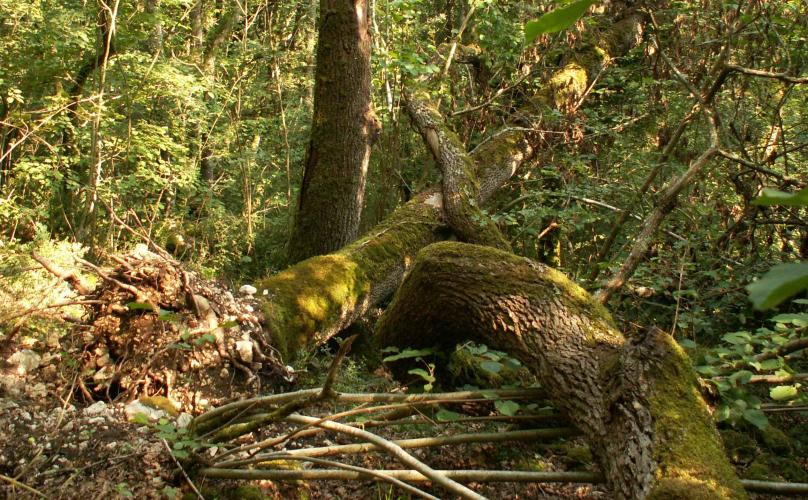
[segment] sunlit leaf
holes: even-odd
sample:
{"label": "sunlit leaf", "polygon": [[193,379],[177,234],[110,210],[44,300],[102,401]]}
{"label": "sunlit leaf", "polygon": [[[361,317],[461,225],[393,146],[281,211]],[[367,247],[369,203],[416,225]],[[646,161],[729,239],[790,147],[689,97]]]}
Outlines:
{"label": "sunlit leaf", "polygon": [[799,385],[792,385],[788,386],[776,386],[770,390],[770,397],[777,401],[782,401],[792,399],[798,396],[799,392]]}
{"label": "sunlit leaf", "polygon": [[763,277],[747,286],[749,297],[756,309],[763,310],[773,308],[790,297],[808,288],[808,262],[794,262],[796,263],[779,264],[770,269]]}
{"label": "sunlit leaf", "polygon": [[586,11],[597,0],[578,0],[564,7],[558,8],[541,16],[536,20],[527,22],[524,29],[526,44],[532,43],[540,34],[554,33],[565,29],[573,25]]}
{"label": "sunlit leaf", "polygon": [[509,416],[513,416],[520,410],[520,405],[513,401],[507,400],[505,401],[499,401],[495,402],[495,406],[498,411],[504,415]]}
{"label": "sunlit leaf", "polygon": [[764,188],[760,196],[751,202],[755,205],[768,206],[787,206],[804,207],[808,206],[808,188],[805,188],[795,193],[790,193],[771,188]]}

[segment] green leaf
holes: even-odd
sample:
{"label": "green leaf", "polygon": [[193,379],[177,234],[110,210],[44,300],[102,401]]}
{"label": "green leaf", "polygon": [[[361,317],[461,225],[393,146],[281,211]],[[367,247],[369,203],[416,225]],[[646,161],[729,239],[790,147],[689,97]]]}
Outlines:
{"label": "green leaf", "polygon": [[524,29],[526,43],[530,44],[541,34],[553,33],[558,32],[567,28],[574,24],[596,0],[578,0],[564,7],[558,8],[541,16],[536,20],[527,22]]}
{"label": "green leaf", "polygon": [[773,308],[790,297],[808,288],[808,261],[775,265],[763,277],[746,287],[751,301],[756,309],[763,310]]}
{"label": "green leaf", "polygon": [[509,416],[513,416],[517,413],[520,408],[520,405],[513,401],[508,400],[504,401],[495,401],[495,407],[498,411],[504,415]]}
{"label": "green leaf", "polygon": [[789,323],[799,327],[808,326],[808,313],[797,313],[793,314],[781,314],[772,318],[770,320],[778,323],[789,324]]}
{"label": "green leaf", "polygon": [[419,368],[415,368],[408,371],[408,374],[416,375],[428,382],[431,383],[435,381],[435,377],[429,374],[426,370]]}
{"label": "green leaf", "polygon": [[785,206],[804,207],[808,206],[808,188],[803,189],[795,193],[789,193],[770,188],[764,188],[760,196],[751,202],[755,205],[768,206],[778,205],[776,206]]}
{"label": "green leaf", "polygon": [[783,367],[784,363],[783,358],[771,358],[765,360],[761,362],[755,361],[749,362],[749,365],[753,367],[760,372],[771,371],[779,369]]}
{"label": "green leaf", "polygon": [[429,349],[422,349],[418,350],[410,349],[406,349],[398,354],[384,358],[382,361],[386,363],[403,359],[407,359],[420,357],[430,355],[435,353],[434,349],[427,348]]}
{"label": "green leaf", "polygon": [[770,397],[776,401],[782,401],[792,399],[798,396],[799,392],[799,385],[792,385],[788,386],[776,386],[770,390]]}
{"label": "green leaf", "polygon": [[503,366],[502,364],[496,361],[485,361],[480,363],[480,367],[484,370],[491,373],[497,374],[502,370]]}
{"label": "green leaf", "polygon": [[732,374],[729,378],[730,382],[735,386],[743,385],[748,383],[752,379],[753,373],[747,370],[742,370]]}
{"label": "green leaf", "polygon": [[730,419],[731,415],[731,411],[728,405],[725,404],[718,407],[715,413],[715,417],[716,421],[721,422]]}
{"label": "green leaf", "polygon": [[436,417],[438,421],[447,422],[451,422],[456,421],[462,416],[459,413],[444,409],[442,409],[436,413]]}
{"label": "green leaf", "polygon": [[126,304],[126,305],[129,310],[146,310],[151,311],[153,310],[153,306],[151,304],[138,302],[130,302]]}
{"label": "green leaf", "polygon": [[696,342],[690,339],[683,338],[678,341],[681,347],[685,348],[686,349],[695,349],[697,346]]}
{"label": "green leaf", "polygon": [[725,342],[736,345],[741,345],[746,344],[751,341],[752,337],[748,332],[740,331],[726,334],[722,338]]}
{"label": "green leaf", "polygon": [[768,425],[768,419],[762,411],[758,409],[746,409],[742,415],[744,420],[754,425],[761,430],[765,429]]}
{"label": "green leaf", "polygon": [[136,413],[132,418],[132,422],[137,424],[144,425],[148,425],[149,423],[149,418],[145,413],[139,412],[141,413]]}

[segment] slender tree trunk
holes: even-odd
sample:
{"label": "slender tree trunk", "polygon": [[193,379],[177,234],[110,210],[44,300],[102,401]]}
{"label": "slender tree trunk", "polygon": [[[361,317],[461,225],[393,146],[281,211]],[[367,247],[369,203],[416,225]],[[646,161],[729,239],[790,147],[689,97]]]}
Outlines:
{"label": "slender tree trunk", "polygon": [[413,347],[452,344],[472,339],[515,355],[538,376],[556,405],[583,431],[600,463],[607,481],[617,498],[702,499],[747,497],[726,456],[708,410],[698,391],[689,359],[670,336],[656,328],[641,338],[628,341],[617,330],[608,312],[584,290],[553,268],[489,247],[447,242],[430,245],[418,254],[416,261],[376,328],[381,344]]}
{"label": "slender tree trunk", "polygon": [[371,50],[369,4],[368,0],[321,0],[319,18],[319,38],[317,47],[314,98],[314,113],[295,223],[290,240],[289,262],[296,262],[312,256],[335,251],[357,238],[364,199],[365,184],[371,146],[379,132],[379,124],[372,109],[370,77],[370,56]]}
{"label": "slender tree trunk", "polygon": [[163,43],[163,26],[161,20],[159,19],[161,0],[146,0],[145,9],[146,13],[154,17],[154,25],[152,33],[147,44],[147,49],[151,54],[156,55],[162,51]]}

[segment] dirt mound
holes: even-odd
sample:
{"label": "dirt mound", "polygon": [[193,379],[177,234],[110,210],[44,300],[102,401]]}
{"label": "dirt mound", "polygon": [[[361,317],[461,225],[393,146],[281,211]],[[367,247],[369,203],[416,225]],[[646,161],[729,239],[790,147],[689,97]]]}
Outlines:
{"label": "dirt mound", "polygon": [[128,255],[114,258],[117,266],[110,270],[95,269],[100,283],[87,298],[99,303],[92,306],[88,327],[84,333],[84,372],[90,375],[84,379],[84,390],[95,398],[114,399],[123,396],[130,401],[141,396],[161,395],[181,404],[184,409],[191,411],[221,399],[256,393],[263,385],[280,386],[289,380],[287,369],[267,341],[261,325],[263,319],[256,299],[247,294],[237,297],[224,286],[185,269],[178,262],[151,252],[141,245]]}

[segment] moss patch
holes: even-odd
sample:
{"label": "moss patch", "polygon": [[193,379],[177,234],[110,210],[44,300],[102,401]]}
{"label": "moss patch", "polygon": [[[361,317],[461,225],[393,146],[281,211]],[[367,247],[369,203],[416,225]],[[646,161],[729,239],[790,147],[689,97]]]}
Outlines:
{"label": "moss patch", "polygon": [[730,465],[707,407],[696,388],[695,379],[688,356],[669,335],[660,334],[656,336],[660,353],[660,366],[652,383],[649,399],[657,445],[654,453],[657,464],[657,481],[650,498],[686,498],[690,499],[709,498],[746,498],[746,494]]}

